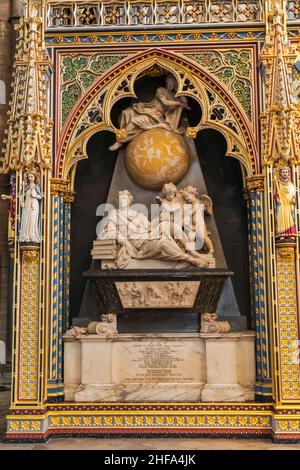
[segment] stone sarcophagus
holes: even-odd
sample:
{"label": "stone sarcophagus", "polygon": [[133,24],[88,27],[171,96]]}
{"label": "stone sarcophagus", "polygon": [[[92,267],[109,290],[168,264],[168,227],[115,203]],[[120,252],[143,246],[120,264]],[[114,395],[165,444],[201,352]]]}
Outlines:
{"label": "stone sarcophagus", "polygon": [[224,283],[232,273],[225,269],[213,269],[167,270],[131,270],[126,270],[92,270],[84,273],[84,277],[90,280],[93,293],[99,305],[99,310],[107,313],[122,314],[129,310],[149,309],[154,310],[161,310],[164,315],[166,309],[179,309],[183,312],[192,310],[200,314],[215,313],[222,288]]}

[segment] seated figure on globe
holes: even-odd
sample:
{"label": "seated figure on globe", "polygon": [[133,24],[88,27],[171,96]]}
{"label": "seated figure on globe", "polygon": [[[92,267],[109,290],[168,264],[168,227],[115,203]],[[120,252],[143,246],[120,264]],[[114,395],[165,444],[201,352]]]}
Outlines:
{"label": "seated figure on globe", "polygon": [[[116,263],[116,267],[120,269],[126,268],[131,259],[148,259],[166,261],[181,261],[187,264],[202,268],[210,267],[211,255],[190,252],[186,249],[181,236],[178,241],[174,235],[176,229],[167,232],[165,228],[165,218],[163,231],[159,225],[163,222],[158,218],[151,223],[141,210],[137,210],[131,207],[133,201],[133,197],[129,190],[119,191],[119,209],[112,209],[107,216],[103,218],[100,224],[100,230],[97,235],[98,240],[115,240],[117,245]],[[181,225],[179,230],[182,234]]]}
{"label": "seated figure on globe", "polygon": [[109,149],[114,151],[120,148],[123,144],[132,140],[141,132],[154,128],[161,128],[183,134],[183,130],[179,128],[182,109],[190,109],[187,103],[187,98],[183,96],[176,97],[177,89],[177,83],[175,78],[171,75],[167,75],[166,80],[166,87],[161,87],[157,88],[154,98],[149,102],[141,102],[135,103],[121,112],[120,121],[120,133],[124,135],[115,142]]}

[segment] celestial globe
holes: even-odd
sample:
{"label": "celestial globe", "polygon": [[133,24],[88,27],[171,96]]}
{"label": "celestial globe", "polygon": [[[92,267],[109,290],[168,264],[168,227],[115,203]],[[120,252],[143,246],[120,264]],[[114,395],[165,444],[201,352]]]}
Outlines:
{"label": "celestial globe", "polygon": [[189,149],[183,137],[177,133],[160,128],[154,128],[145,131],[136,136],[128,145],[125,152],[125,165],[128,173],[133,180],[139,185],[146,189],[158,191],[162,189],[163,184],[171,182],[176,184],[184,177],[188,170],[190,162]]}

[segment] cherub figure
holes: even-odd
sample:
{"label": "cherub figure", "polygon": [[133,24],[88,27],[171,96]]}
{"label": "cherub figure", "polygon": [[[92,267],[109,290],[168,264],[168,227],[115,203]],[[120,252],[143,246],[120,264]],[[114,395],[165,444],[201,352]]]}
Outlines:
{"label": "cherub figure", "polygon": [[[203,245],[208,251],[209,255],[214,255],[214,249],[213,244],[210,238],[211,233],[207,229],[202,211],[204,205],[204,212],[209,215],[212,215],[212,200],[207,195],[203,195],[199,196],[198,190],[192,186],[188,186],[182,190],[182,194],[184,202],[192,205],[191,225],[187,225],[189,233],[188,234],[189,239],[192,240],[201,241],[203,238]],[[200,249],[203,247],[199,247]]]}
{"label": "cherub figure", "polygon": [[[189,230],[190,224],[185,224],[185,213],[184,200],[182,196],[182,191],[178,191],[176,187],[173,183],[165,183],[162,189],[162,191],[164,198],[163,199],[157,196],[156,199],[160,204],[160,228],[162,237],[172,237],[184,251],[194,258],[203,258],[203,254],[198,253],[198,251],[194,249],[194,240],[193,236],[196,232],[193,228]],[[196,209],[196,207],[192,207],[192,210]],[[194,221],[196,218],[196,214],[195,212]],[[188,236],[192,234],[192,237]]]}

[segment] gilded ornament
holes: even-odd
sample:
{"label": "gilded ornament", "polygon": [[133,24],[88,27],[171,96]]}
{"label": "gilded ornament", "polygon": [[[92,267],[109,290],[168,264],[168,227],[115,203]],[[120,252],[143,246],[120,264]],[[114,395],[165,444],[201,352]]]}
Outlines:
{"label": "gilded ornament", "polygon": [[22,248],[22,254],[24,263],[28,265],[29,263],[29,266],[32,262],[37,260],[39,256],[39,249],[36,247],[31,247],[25,246],[23,250]]}
{"label": "gilded ornament", "polygon": [[283,262],[293,262],[294,258],[294,254],[295,252],[294,247],[281,246],[278,248],[278,252],[279,260]]}
{"label": "gilded ornament", "polygon": [[198,128],[196,127],[188,127],[186,131],[186,137],[193,139],[196,139],[198,132]]}
{"label": "gilded ornament", "polygon": [[54,195],[59,195],[63,194],[64,195],[68,190],[68,185],[69,185],[68,181],[60,179],[61,178],[52,178],[50,181],[50,185],[51,194]]}
{"label": "gilded ornament", "polygon": [[43,45],[43,21],[41,17],[36,17],[36,10],[32,5],[27,7],[29,15],[22,18],[19,25],[19,36],[15,58],[12,89],[12,95],[9,105],[9,118],[5,144],[3,148],[2,166],[1,171],[6,173],[10,170],[16,170],[32,166],[51,169],[52,142],[51,144],[53,123],[47,112],[47,95],[50,65],[50,59]]}
{"label": "gilded ornament", "polygon": [[117,129],[116,131],[116,135],[117,141],[120,141],[126,139],[127,136],[126,129],[122,128],[121,129]]}
{"label": "gilded ornament", "polygon": [[146,75],[153,78],[162,76],[164,75],[164,71],[161,66],[155,65],[151,67],[146,71]]}
{"label": "gilded ornament", "polygon": [[286,13],[283,7],[283,1],[269,3],[267,18],[267,30],[266,43],[261,53],[262,62],[265,68],[266,86],[266,109],[261,118],[262,129],[263,161],[265,165],[269,165],[274,162],[279,162],[287,166],[291,163],[298,163],[300,153],[299,140],[299,125],[297,125],[296,111],[292,102],[291,89],[291,71],[297,57],[295,47],[289,42],[288,37],[286,23]]}

